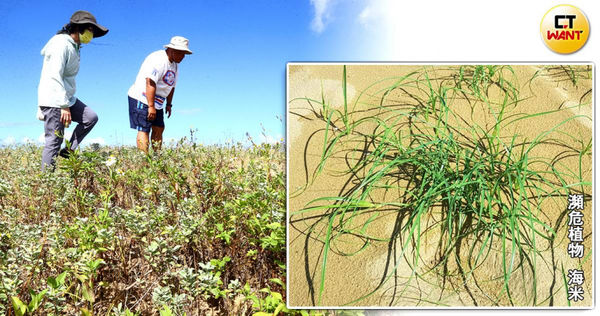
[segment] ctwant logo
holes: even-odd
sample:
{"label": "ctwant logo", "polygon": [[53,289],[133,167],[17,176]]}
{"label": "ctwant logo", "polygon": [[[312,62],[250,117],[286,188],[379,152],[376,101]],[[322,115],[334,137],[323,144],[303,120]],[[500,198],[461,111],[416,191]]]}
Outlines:
{"label": "ctwant logo", "polygon": [[[576,17],[576,15],[555,15],[555,28],[559,29],[560,28],[567,28],[567,27],[571,29],[573,28],[573,21]],[[569,24],[568,25],[564,25],[560,23],[561,19],[567,19]]]}
{"label": "ctwant logo", "polygon": [[[568,30],[556,30],[553,32],[547,29],[547,36],[548,40],[572,40],[577,39],[578,41],[581,37],[582,30],[573,30],[573,20],[578,16],[574,15],[555,15],[554,19],[555,23],[554,28],[557,29],[570,29]],[[568,20],[568,24],[561,24],[561,20]]]}
{"label": "ctwant logo", "polygon": [[589,24],[587,19],[583,12],[576,7],[569,5],[558,5],[549,10],[544,16],[541,23],[540,30],[545,43],[550,49],[558,53],[565,54],[569,54],[575,52],[585,45],[588,38],[589,30]]}

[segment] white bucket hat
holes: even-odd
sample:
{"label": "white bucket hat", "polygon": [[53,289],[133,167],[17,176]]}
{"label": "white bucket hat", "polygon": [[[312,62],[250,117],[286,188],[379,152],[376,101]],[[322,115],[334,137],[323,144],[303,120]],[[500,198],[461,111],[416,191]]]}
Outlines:
{"label": "white bucket hat", "polygon": [[174,36],[173,38],[172,36],[170,43],[166,45],[163,46],[166,48],[171,48],[176,50],[185,51],[187,55],[188,54],[192,54],[192,53],[191,49],[190,51],[188,46],[189,44],[189,40],[181,36]]}

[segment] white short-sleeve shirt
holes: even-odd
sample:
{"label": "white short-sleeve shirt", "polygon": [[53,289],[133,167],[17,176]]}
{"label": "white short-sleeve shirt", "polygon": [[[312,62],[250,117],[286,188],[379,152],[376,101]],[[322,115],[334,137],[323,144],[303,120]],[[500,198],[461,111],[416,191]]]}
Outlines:
{"label": "white short-sleeve shirt", "polygon": [[146,78],[148,78],[155,82],[156,86],[156,90],[154,104],[156,109],[159,110],[163,108],[167,97],[176,84],[178,72],[177,63],[169,61],[168,57],[165,50],[160,50],[152,53],[146,57],[141,67],[134,83],[129,89],[128,94],[130,97],[138,100],[145,104],[149,103],[146,97]]}

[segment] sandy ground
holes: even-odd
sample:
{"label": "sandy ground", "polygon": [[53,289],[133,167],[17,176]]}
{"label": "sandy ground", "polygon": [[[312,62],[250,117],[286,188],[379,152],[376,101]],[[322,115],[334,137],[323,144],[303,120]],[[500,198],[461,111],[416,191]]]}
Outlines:
{"label": "sandy ground", "polygon": [[[370,242],[364,249],[364,240],[353,234],[342,234],[332,242],[328,255],[323,293],[320,304],[318,298],[327,224],[320,216],[326,211],[298,213],[317,198],[337,196],[347,185],[347,179],[340,175],[348,169],[341,151],[335,152],[315,177],[323,151],[326,122],[323,116],[322,100],[332,108],[343,111],[344,98],[342,87],[343,65],[309,65],[295,64],[288,67],[288,160],[289,176],[288,197],[289,221],[288,302],[290,306],[415,306],[432,307],[489,306],[568,306],[562,272],[581,267],[585,274],[584,301],[571,302],[571,306],[591,306],[593,302],[592,256],[585,261],[571,258],[567,253],[566,197],[549,198],[540,203],[542,220],[558,232],[553,242],[537,241],[540,251],[534,264],[536,268],[536,293],[532,293],[533,274],[527,269],[521,269],[511,275],[509,282],[511,297],[507,297],[504,286],[501,252],[496,248],[485,262],[465,278],[456,265],[448,265],[445,272],[438,268],[426,273],[436,262],[436,248],[440,241],[440,235],[433,223],[440,218],[434,211],[424,224],[431,228],[422,234],[418,268],[415,274],[411,268],[413,249],[407,242],[405,252],[400,255],[404,241],[383,241],[393,235],[398,213],[393,210],[368,212],[353,219],[354,227],[365,227],[365,233],[383,240]],[[562,108],[567,109],[536,118],[519,121],[500,133],[507,135],[517,134],[529,140],[570,118],[576,117],[560,126],[562,133],[553,133],[551,138],[564,144],[581,147],[577,140],[590,141],[592,136],[592,81],[584,65],[570,68],[580,70],[576,84],[571,81],[565,67],[546,65],[512,65],[514,82],[519,91],[519,104],[510,113],[540,113]],[[458,66],[447,65],[431,66],[409,65],[348,65],[346,96],[349,112],[356,113],[355,118],[372,114],[383,89],[410,72],[426,73],[431,78],[446,78],[457,73]],[[472,113],[464,101],[457,100],[452,105],[461,116],[481,126],[489,126],[494,115],[477,107]],[[587,186],[584,192],[590,199],[585,201],[583,230],[585,254],[592,253],[592,214],[591,187]],[[564,149],[550,144],[536,147],[530,155],[551,159],[564,154]],[[582,175],[585,181],[592,181],[592,156],[587,154],[582,161]],[[560,169],[578,170],[579,159],[571,155],[560,160]],[[373,192],[373,199],[386,201],[399,198],[383,192]],[[355,143],[339,144],[337,148],[352,149]],[[397,103],[411,102],[398,97]],[[468,260],[465,253],[458,255],[463,260]],[[448,124],[461,124],[449,118]],[[477,242],[466,239],[467,245]]]}

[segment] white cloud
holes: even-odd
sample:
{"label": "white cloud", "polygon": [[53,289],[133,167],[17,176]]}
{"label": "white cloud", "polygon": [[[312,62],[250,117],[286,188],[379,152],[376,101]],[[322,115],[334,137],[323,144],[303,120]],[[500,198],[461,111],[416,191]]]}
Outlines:
{"label": "white cloud", "polygon": [[269,135],[265,134],[261,134],[258,139],[260,143],[277,144],[282,138],[281,134],[276,137]]}
{"label": "white cloud", "polygon": [[[101,145],[106,145],[106,142],[104,138],[100,137],[97,137],[93,138],[85,138],[82,144],[85,145],[89,145],[95,143],[97,143]],[[38,136],[37,141],[37,143],[43,145],[45,144],[45,135],[46,134],[42,133]],[[64,139],[69,140],[70,140],[73,132],[72,130],[65,130],[65,135]],[[31,138],[25,137],[22,141],[23,143],[27,143],[29,142],[34,143],[34,142]],[[63,145],[64,147],[64,142]]]}
{"label": "white cloud", "polygon": [[44,144],[45,142],[45,135],[43,132],[38,136],[37,141],[40,144]]}
{"label": "white cloud", "polygon": [[40,123],[38,122],[0,122],[0,127],[5,128],[17,127],[30,126],[36,126]]}
{"label": "white cloud", "polygon": [[387,31],[391,28],[395,29],[404,22],[399,12],[406,12],[406,4],[399,1],[391,0],[368,0],[366,5],[359,15],[358,17],[359,23],[365,27],[381,27],[381,30]]}
{"label": "white cloud", "polygon": [[163,140],[163,145],[172,145],[176,144],[179,140],[179,139],[172,137],[164,137]]}
{"label": "white cloud", "polygon": [[87,145],[96,143],[100,145],[106,145],[106,142],[104,138],[100,137],[97,137],[93,138],[85,138],[83,142],[83,144],[85,144]]}
{"label": "white cloud", "polygon": [[312,30],[318,33],[322,33],[324,30],[330,18],[332,5],[333,0],[310,0],[311,5],[314,7],[315,13],[311,25]]}
{"label": "white cloud", "polygon": [[368,25],[373,18],[374,12],[373,13],[373,8],[369,5],[363,9],[359,15],[359,22],[364,26],[368,26]]}
{"label": "white cloud", "polygon": [[6,146],[12,145],[16,143],[16,139],[12,136],[7,136],[9,137],[5,137],[2,141],[2,144]]}
{"label": "white cloud", "polygon": [[[24,144],[36,144],[36,141],[35,141],[29,137],[26,136],[22,138],[21,142]],[[37,143],[39,143],[43,144],[43,142],[39,142],[39,138]],[[43,134],[42,135],[43,137]]]}

